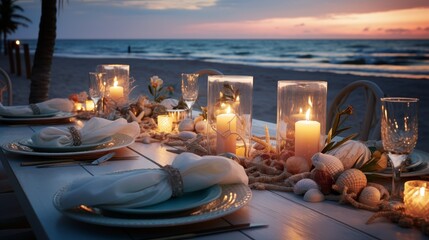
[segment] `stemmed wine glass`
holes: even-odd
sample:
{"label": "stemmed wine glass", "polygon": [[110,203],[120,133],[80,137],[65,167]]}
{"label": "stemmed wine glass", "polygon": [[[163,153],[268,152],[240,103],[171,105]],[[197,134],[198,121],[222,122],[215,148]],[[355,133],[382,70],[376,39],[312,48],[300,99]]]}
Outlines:
{"label": "stemmed wine glass", "polygon": [[99,100],[103,97],[104,93],[104,89],[103,78],[105,74],[104,73],[94,72],[89,72],[89,95],[92,100],[94,103],[96,113],[98,113],[98,104]]}
{"label": "stemmed wine glass", "polygon": [[188,74],[182,73],[182,80],[181,87],[182,95],[183,99],[187,105],[190,113],[190,118],[192,118],[192,107],[196,100],[197,100],[199,87],[198,86],[198,80],[199,74],[193,74],[195,73]]}
{"label": "stemmed wine glass", "polygon": [[385,98],[381,98],[381,104],[382,108],[381,115],[381,136],[384,150],[387,151],[393,172],[392,181],[392,189],[391,198],[395,201],[402,201],[400,182],[400,175],[404,162],[413,150],[417,142],[418,134],[418,98],[390,97]]}

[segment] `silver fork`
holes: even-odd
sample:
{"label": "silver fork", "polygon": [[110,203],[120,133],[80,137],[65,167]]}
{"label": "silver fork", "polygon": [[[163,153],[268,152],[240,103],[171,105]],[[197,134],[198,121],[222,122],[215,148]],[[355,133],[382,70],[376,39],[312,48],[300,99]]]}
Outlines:
{"label": "silver fork", "polygon": [[85,162],[79,161],[67,162],[49,163],[41,165],[35,166],[38,168],[58,167],[72,166],[79,165],[99,165],[106,161],[107,161],[112,158],[116,153],[114,152],[112,152],[102,156],[91,162]]}

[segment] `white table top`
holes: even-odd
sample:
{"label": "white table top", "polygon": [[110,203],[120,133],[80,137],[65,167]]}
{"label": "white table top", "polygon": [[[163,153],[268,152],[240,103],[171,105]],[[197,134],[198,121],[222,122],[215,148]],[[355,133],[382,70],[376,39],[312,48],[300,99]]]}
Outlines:
{"label": "white table top", "polygon": [[[336,202],[328,201],[317,203],[310,203],[303,201],[301,196],[290,193],[271,191],[262,191],[252,190],[252,198],[248,205],[233,213],[222,218],[196,224],[178,227],[159,228],[160,232],[174,232],[180,229],[197,229],[217,225],[225,225],[249,222],[254,223],[265,223],[270,227],[230,232],[202,237],[198,239],[348,239],[424,239],[426,236],[416,229],[404,229],[383,219],[369,225],[364,224],[373,213],[365,210],[359,210],[347,205],[340,205]],[[139,159],[109,161],[99,166],[80,166],[52,168],[37,168],[33,166],[21,167],[20,162],[35,160],[30,156],[7,154],[0,150],[0,158],[13,184],[14,189],[38,239],[146,239],[148,229],[140,228],[124,228],[100,226],[79,222],[66,217],[54,207],[52,200],[54,193],[71,181],[79,177],[103,174],[111,172],[141,168],[154,168],[158,167],[147,158],[153,159],[162,165],[169,163],[174,159],[175,155],[159,144],[149,144],[135,143],[129,147],[121,150],[119,155],[139,155]],[[13,140],[30,136],[45,125],[8,125],[0,124],[0,145]],[[254,131],[257,135],[263,133],[262,127],[267,124],[274,137],[275,124],[253,120]]]}

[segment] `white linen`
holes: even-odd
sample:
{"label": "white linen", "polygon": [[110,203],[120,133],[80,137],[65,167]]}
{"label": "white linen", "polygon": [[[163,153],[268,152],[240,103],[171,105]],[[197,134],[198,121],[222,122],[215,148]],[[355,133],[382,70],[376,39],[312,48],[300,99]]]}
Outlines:
{"label": "white linen", "polygon": [[[124,118],[120,118],[113,121],[101,118],[93,117],[80,129],[78,129],[81,136],[82,145],[89,144],[93,144],[99,142],[108,137],[112,136],[117,133],[120,133],[128,135],[134,138],[141,132],[137,122],[128,123]],[[60,128],[56,127],[47,127],[42,129],[31,137],[31,139],[34,145],[42,147],[56,147],[73,146],[73,138],[68,128],[64,127]]]}
{"label": "white linen", "polygon": [[[147,206],[162,202],[172,197],[172,188],[169,183],[168,178],[168,173],[161,169],[142,169],[114,174],[101,175],[79,179],[70,184],[63,193],[60,200],[60,204],[61,208],[66,209],[76,207],[82,204],[89,206],[103,206],[129,208],[135,208]],[[185,152],[180,154],[176,157],[171,165],[180,171],[183,181],[184,192],[191,192],[203,189],[216,184],[248,184],[248,178],[243,167],[233,160],[220,156],[205,156],[201,157],[192,153]]]}
{"label": "white linen", "polygon": [[[40,110],[40,114],[47,114],[57,112],[57,111],[70,112],[73,110],[73,103],[71,100],[62,98],[54,98],[49,100],[39,103],[36,104]],[[3,106],[0,102],[0,115],[33,115],[33,112],[29,105],[7,106]]]}

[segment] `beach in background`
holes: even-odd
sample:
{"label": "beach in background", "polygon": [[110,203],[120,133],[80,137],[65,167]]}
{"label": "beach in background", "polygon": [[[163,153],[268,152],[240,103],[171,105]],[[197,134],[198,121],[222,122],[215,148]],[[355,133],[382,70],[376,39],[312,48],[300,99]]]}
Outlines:
{"label": "beach in background", "polygon": [[[402,53],[395,53],[390,56],[380,57],[375,54],[369,54],[369,49],[374,49],[372,42],[358,41],[361,45],[347,48],[338,46],[338,50],[331,53],[322,46],[313,45],[293,51],[289,49],[267,50],[282,56],[280,62],[266,60],[262,46],[250,46],[245,49],[232,50],[230,44],[228,48],[208,49],[204,50],[204,46],[192,45],[196,48],[201,48],[200,53],[211,56],[205,58],[197,57],[195,52],[188,53],[182,52],[177,56],[177,52],[187,50],[176,46],[171,49],[165,43],[171,40],[154,41],[158,44],[147,44],[153,48],[159,48],[158,53],[146,48],[139,49],[136,44],[129,42],[117,43],[126,40],[115,40],[111,45],[118,45],[115,49],[121,49],[119,54],[111,49],[102,50],[103,40],[98,44],[93,40],[59,40],[56,46],[56,51],[52,67],[52,78],[49,98],[62,97],[68,97],[70,94],[88,90],[88,72],[95,71],[96,66],[100,64],[130,64],[130,75],[134,78],[132,98],[136,98],[140,95],[148,95],[147,85],[151,76],[157,75],[167,84],[177,86],[173,98],[180,98],[180,73],[189,73],[204,69],[215,69],[227,75],[249,75],[254,77],[253,108],[253,118],[276,123],[277,81],[282,80],[324,80],[328,82],[328,106],[341,89],[351,82],[358,80],[369,80],[378,84],[387,96],[393,96],[416,97],[420,98],[419,138],[417,148],[424,150],[429,150],[429,124],[426,120],[429,116],[429,78],[428,61],[429,46],[423,41],[410,42],[406,43],[414,46],[414,51],[408,49]],[[14,105],[23,104],[28,104],[30,81],[23,76],[11,75],[14,91]],[[207,76],[201,77],[199,105],[206,106],[205,98],[207,90]],[[75,41],[89,41],[95,43],[95,48],[84,44],[80,53],[71,53],[77,50],[71,46],[77,45]],[[359,108],[365,105],[363,96],[354,96],[350,101],[353,107]],[[7,56],[0,56],[0,66],[9,73],[9,65]],[[363,58],[355,64],[344,63],[340,64],[334,63],[350,59],[359,59],[359,55]],[[397,62],[389,64],[363,63],[361,61],[373,61],[378,60]],[[297,63],[305,62],[299,68],[288,65],[288,57]],[[345,71],[338,71],[331,66],[349,66]],[[328,68],[323,68],[323,61],[333,61]],[[308,68],[313,60],[318,67]],[[127,52],[127,45],[131,45],[131,53]],[[173,40],[177,43],[185,40]],[[243,51],[239,55],[234,51]],[[357,72],[351,69],[356,66]],[[331,56],[323,56],[323,53]],[[217,55],[222,57],[213,57]]]}

